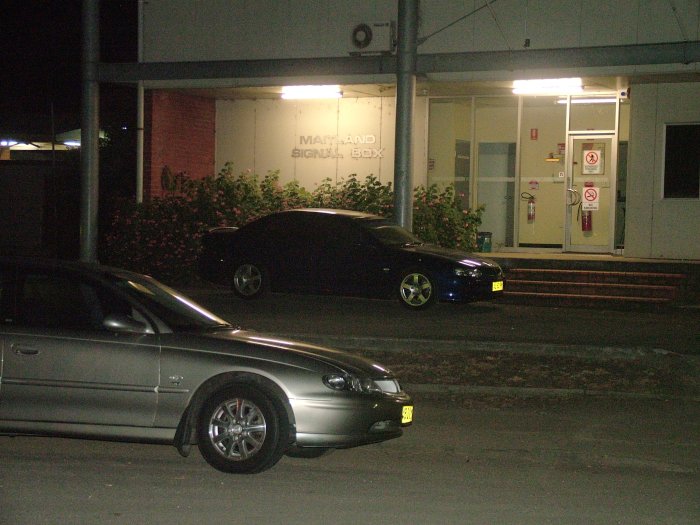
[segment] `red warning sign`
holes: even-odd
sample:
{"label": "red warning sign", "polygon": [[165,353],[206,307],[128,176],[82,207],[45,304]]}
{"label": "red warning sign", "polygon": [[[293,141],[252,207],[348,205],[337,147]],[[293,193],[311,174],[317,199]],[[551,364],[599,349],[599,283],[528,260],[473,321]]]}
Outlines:
{"label": "red warning sign", "polygon": [[583,197],[581,205],[583,210],[599,210],[599,188],[595,187],[586,187],[583,192]]}
{"label": "red warning sign", "polygon": [[583,150],[583,174],[603,174],[602,152],[601,150]]}

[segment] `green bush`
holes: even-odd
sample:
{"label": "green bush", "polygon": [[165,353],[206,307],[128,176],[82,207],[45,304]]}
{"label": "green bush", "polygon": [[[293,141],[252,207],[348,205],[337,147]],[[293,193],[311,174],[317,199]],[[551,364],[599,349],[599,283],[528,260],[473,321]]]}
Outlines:
{"label": "green bush", "polygon": [[[217,175],[200,180],[189,179],[185,173],[173,174],[165,167],[162,179],[164,195],[140,204],[125,202],[116,207],[101,242],[100,258],[105,263],[152,275],[166,282],[181,284],[190,282],[196,277],[196,262],[202,236],[208,229],[218,226],[240,226],[254,219],[277,211],[305,207],[337,208],[368,212],[388,217],[393,216],[393,194],[391,183],[382,184],[375,176],[367,176],[363,183],[354,174],[336,184],[327,178],[311,193],[294,181],[281,186],[278,171],[271,171],[262,178],[248,170],[235,175],[232,164],[228,163]],[[434,185],[427,188],[419,187],[415,189],[413,231],[426,242],[473,251],[476,247],[476,235],[483,209],[462,210],[451,186],[441,189]]]}
{"label": "green bush", "polygon": [[420,186],[414,191],[413,216],[413,232],[424,241],[449,248],[460,248],[469,251],[475,251],[477,247],[477,233],[484,207],[481,206],[475,210],[463,210],[460,205],[459,200],[455,198],[455,191],[453,186],[447,186],[440,190],[436,184],[427,188]]}

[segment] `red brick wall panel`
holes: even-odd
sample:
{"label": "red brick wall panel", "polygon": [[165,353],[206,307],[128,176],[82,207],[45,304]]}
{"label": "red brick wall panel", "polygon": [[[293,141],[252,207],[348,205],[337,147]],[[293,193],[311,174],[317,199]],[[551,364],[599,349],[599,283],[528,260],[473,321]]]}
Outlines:
{"label": "red brick wall panel", "polygon": [[147,92],[145,100],[144,194],[146,198],[162,195],[161,180],[162,170],[167,166],[173,174],[185,172],[190,178],[200,179],[213,174],[215,167],[215,100],[176,92],[155,90]]}

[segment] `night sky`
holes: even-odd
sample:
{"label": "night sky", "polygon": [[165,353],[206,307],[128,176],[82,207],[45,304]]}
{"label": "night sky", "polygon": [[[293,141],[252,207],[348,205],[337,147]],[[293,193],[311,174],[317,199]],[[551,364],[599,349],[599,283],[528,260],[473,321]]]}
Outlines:
{"label": "night sky", "polygon": [[[82,2],[78,0],[4,0],[0,21],[0,133],[15,132],[49,134],[52,109],[58,128],[72,129],[79,126],[81,89],[81,16]],[[100,59],[107,62],[119,61],[124,62],[136,61],[137,11],[137,0],[103,0],[100,4]],[[104,86],[105,94],[109,99],[109,86]]]}

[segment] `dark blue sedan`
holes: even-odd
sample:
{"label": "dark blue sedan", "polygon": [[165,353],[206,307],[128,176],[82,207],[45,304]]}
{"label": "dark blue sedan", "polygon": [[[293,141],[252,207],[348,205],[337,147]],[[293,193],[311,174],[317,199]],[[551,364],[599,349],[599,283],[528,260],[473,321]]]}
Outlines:
{"label": "dark blue sedan", "polygon": [[412,310],[423,308],[437,301],[462,302],[491,299],[503,292],[503,272],[496,262],[462,251],[424,243],[407,230],[380,216],[345,210],[317,209],[302,209],[275,213],[253,221],[240,228],[216,228],[205,234],[199,264],[201,276],[206,280],[232,286],[233,291],[242,298],[251,299],[269,292],[329,294],[383,298],[395,297]]}

